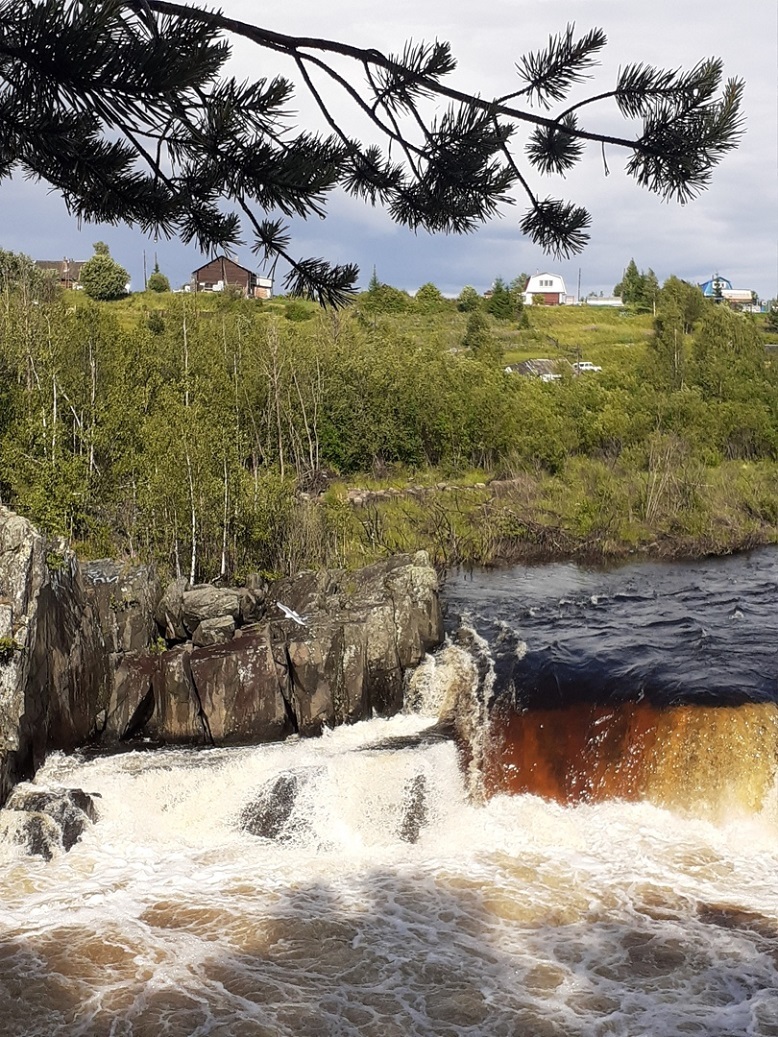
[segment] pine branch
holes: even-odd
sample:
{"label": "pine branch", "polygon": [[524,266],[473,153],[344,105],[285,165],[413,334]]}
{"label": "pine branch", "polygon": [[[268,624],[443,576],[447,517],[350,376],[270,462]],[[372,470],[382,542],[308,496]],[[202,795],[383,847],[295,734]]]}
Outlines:
{"label": "pine branch", "polygon": [[542,174],[556,173],[563,174],[574,166],[581,158],[584,148],[583,142],[576,138],[577,119],[574,113],[568,113],[561,118],[558,126],[553,128],[539,127],[533,131],[526,148],[527,158]]}
{"label": "pine branch", "polygon": [[592,30],[578,40],[574,39],[574,24],[569,24],[564,33],[549,37],[547,49],[526,55],[517,62],[517,71],[527,85],[521,93],[525,93],[530,101],[535,99],[548,109],[553,101],[562,101],[573,86],[588,77],[589,71],[596,63],[595,55],[607,44],[607,38],[600,28]]}
{"label": "pine branch", "polygon": [[535,203],[525,215],[520,224],[522,231],[545,250],[557,258],[568,258],[581,252],[589,241],[588,227],[591,223],[591,217],[585,209],[554,199],[546,199]]}
{"label": "pine branch", "polygon": [[[664,71],[641,64],[625,64],[614,87],[575,101],[560,112],[549,111],[590,76],[606,38],[598,28],[576,38],[573,25],[516,63],[523,87],[494,100],[456,89],[446,81],[457,68],[447,42],[409,43],[398,56],[320,38],[289,36],[171,0],[0,0],[0,180],[16,170],[54,186],[80,220],[125,221],[149,232],[180,236],[206,251],[233,248],[240,242],[242,219],[253,227],[258,253],[290,264],[289,289],[331,303],[342,302],[358,273],[351,265],[331,266],[321,259],[295,259],[278,217],[325,215],[330,194],[339,187],[371,204],[382,204],[396,221],[411,228],[458,233],[469,232],[511,202],[517,186],[531,199],[521,230],[556,255],[574,254],[588,239],[589,214],[572,203],[539,199],[526,174],[565,174],[580,160],[587,142],[613,145],[627,152],[627,170],[647,189],[684,202],[706,186],[716,165],[737,143],[742,132],[742,83],[732,79],[721,88],[722,66],[718,59],[705,59],[689,71]],[[288,58],[326,123],[329,136],[296,127],[290,111],[294,86],[286,77],[239,82],[223,73],[235,35]],[[642,131],[635,137],[598,134],[581,123],[581,111],[610,102],[625,119],[642,119]],[[342,103],[365,119],[375,140],[356,141],[334,106]],[[532,129],[520,163],[514,151],[515,130],[522,124]],[[370,84],[367,95],[357,75],[331,63],[337,58],[353,62]],[[329,102],[317,83],[322,75],[340,92],[341,101]],[[526,109],[508,102],[523,97]]]}

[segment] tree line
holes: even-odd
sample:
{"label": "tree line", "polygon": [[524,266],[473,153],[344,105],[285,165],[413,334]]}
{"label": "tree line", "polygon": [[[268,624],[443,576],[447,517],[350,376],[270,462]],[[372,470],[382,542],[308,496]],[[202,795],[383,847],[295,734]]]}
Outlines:
{"label": "tree line", "polygon": [[[755,319],[705,301],[698,289],[671,277],[659,291],[654,329],[644,348],[630,350],[596,377],[575,378],[569,369],[551,386],[505,372],[501,328],[532,336],[531,317],[521,310],[499,319],[478,296],[475,310],[462,309],[462,300],[444,300],[432,285],[397,310],[399,291],[376,283],[346,310],[324,310],[290,299],[275,303],[173,294],[164,296],[164,308],[148,312],[54,294],[29,261],[5,253],[0,264],[0,499],[91,553],[151,559],[194,580],[258,569],[285,571],[320,562],[354,526],[341,496],[326,493],[315,509],[299,507],[336,477],[349,481],[401,469],[409,480],[432,469],[452,478],[476,468],[495,475],[524,471],[561,477],[576,458],[591,458],[617,471],[647,472],[690,458],[709,469],[730,460],[773,464],[778,457],[777,381]],[[486,341],[468,342],[474,312],[484,319]]]}

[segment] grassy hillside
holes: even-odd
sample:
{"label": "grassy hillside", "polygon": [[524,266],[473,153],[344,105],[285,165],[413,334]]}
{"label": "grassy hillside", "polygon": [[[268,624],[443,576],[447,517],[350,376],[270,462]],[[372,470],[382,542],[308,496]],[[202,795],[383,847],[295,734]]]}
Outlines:
{"label": "grassy hillside", "polygon": [[[527,556],[613,557],[641,550],[658,553],[722,551],[778,539],[778,396],[774,355],[766,352],[760,320],[705,303],[691,287],[667,282],[655,316],[594,307],[514,307],[500,320],[490,299],[470,299],[467,311],[429,287],[415,299],[385,285],[364,294],[343,312],[324,312],[300,300],[245,301],[214,294],[140,294],[99,306],[75,291],[44,305],[31,305],[29,293],[6,292],[0,325],[0,497],[88,553],[154,559],[166,570],[204,579],[256,569],[279,572],[320,564],[355,565],[393,550],[429,549],[439,564],[498,561]],[[550,383],[506,372],[506,366],[531,358],[592,361],[603,371],[578,375],[561,363],[562,380]]]}

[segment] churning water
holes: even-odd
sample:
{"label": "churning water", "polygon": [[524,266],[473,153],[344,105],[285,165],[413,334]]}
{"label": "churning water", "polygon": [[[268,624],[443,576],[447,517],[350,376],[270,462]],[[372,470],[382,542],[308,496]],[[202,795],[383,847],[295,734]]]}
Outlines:
{"label": "churning water", "polygon": [[[409,713],[336,730],[319,739],[243,749],[138,753],[92,759],[53,756],[36,780],[40,785],[80,787],[98,796],[99,821],[71,851],[45,862],[0,846],[0,1035],[149,1035],[445,1037],[778,1036],[778,836],[775,679],[778,556],[764,551],[746,559],[686,566],[639,566],[613,573],[583,572],[567,566],[514,570],[448,582],[452,642],[422,668],[408,694]],[[271,840],[250,834],[246,809],[281,775],[296,790]],[[419,735],[443,714],[454,717],[460,744]],[[467,631],[455,633],[454,612],[467,612]]]}

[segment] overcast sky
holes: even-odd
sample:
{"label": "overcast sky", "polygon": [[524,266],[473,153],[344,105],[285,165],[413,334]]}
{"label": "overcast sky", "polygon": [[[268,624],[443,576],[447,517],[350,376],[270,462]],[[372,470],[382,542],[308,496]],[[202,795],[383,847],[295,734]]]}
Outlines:
{"label": "overcast sky", "polygon": [[[592,148],[579,168],[566,180],[535,181],[539,194],[566,198],[587,206],[593,217],[591,243],[580,257],[559,264],[521,236],[518,226],[522,200],[474,234],[463,237],[416,235],[394,226],[384,214],[342,197],[332,197],[328,217],[295,227],[296,253],[359,264],[364,287],[375,267],[380,280],[411,291],[430,280],[450,295],[468,283],[483,292],[498,275],[508,281],[521,272],[551,271],[563,274],[569,292],[610,292],[631,257],[644,270],[652,267],[661,281],[671,274],[699,283],[719,271],[737,287],[755,290],[762,298],[778,297],[778,6],[774,0],[754,0],[746,8],[708,0],[656,0],[651,4],[628,0],[493,0],[479,8],[464,0],[395,0],[383,5],[354,0],[292,0],[282,5],[258,5],[252,0],[222,0],[224,13],[248,21],[267,15],[265,27],[286,33],[324,36],[397,53],[406,40],[448,39],[459,64],[448,84],[488,97],[516,89],[514,63],[521,54],[541,47],[572,20],[579,31],[601,26],[610,39],[592,87],[597,90],[611,88],[619,65],[641,61],[671,68],[690,67],[703,57],[721,56],[726,75],[745,79],[746,132],[739,149],[724,160],[707,191],[686,207],[664,202],[640,188],[622,172],[625,157],[612,148],[607,156],[610,175],[605,176],[599,149]],[[149,272],[155,256],[175,287],[189,280],[190,272],[206,260],[196,249],[173,242],[155,242],[130,229],[78,224],[67,215],[62,201],[43,186],[16,180],[0,184],[0,247],[29,254],[35,259],[89,258],[94,241],[103,240],[131,274],[133,287],[142,289],[144,249]],[[269,64],[269,56],[242,40],[236,47],[233,63],[240,79],[293,70]],[[245,266],[258,267],[247,246],[235,256]],[[298,108],[305,119],[313,108],[301,97]]]}

